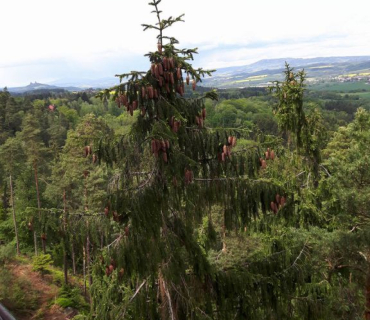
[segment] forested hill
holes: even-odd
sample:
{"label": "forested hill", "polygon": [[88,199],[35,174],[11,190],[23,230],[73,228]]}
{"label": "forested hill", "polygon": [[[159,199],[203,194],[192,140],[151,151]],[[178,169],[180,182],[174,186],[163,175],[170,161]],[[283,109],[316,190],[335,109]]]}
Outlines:
{"label": "forested hill", "polygon": [[289,63],[289,65],[298,69],[305,69],[310,81],[327,81],[338,77],[355,76],[370,76],[370,56],[351,56],[349,57],[328,57],[304,59],[290,58],[260,60],[258,62],[243,66],[224,68],[218,69],[212,77],[204,80],[205,85],[220,88],[241,87],[262,86],[266,87],[269,82],[282,79],[282,73],[285,63]]}
{"label": "forested hill", "polygon": [[48,91],[61,92],[66,90],[69,91],[82,91],[82,89],[77,87],[67,86],[69,87],[62,87],[51,85],[43,84],[35,82],[33,84],[32,81],[29,85],[22,87],[13,87],[7,88],[8,91],[14,95],[18,95],[31,93],[50,92]]}
{"label": "forested hill", "polygon": [[[362,215],[364,206],[368,206],[367,196],[366,159],[359,155],[358,146],[365,153],[368,130],[362,131],[370,120],[369,112],[362,110],[355,112],[360,106],[369,109],[369,100],[360,99],[358,95],[309,90],[305,95],[305,110],[312,113],[316,107],[323,114],[319,124],[326,128],[325,136],[312,135],[321,146],[320,180],[311,180],[307,156],[298,154],[287,143],[287,136],[279,131],[279,120],[272,110],[277,100],[263,88],[218,90],[219,102],[205,101],[206,115],[203,131],[226,130],[239,141],[225,161],[217,156],[221,171],[219,177],[225,177],[239,154],[255,149],[259,161],[253,172],[254,179],[285,186],[279,193],[287,197],[287,207],[277,207],[281,202],[270,197],[257,208],[255,220],[238,235],[224,229],[223,218],[232,219],[216,206],[211,207],[210,218],[204,217],[190,234],[196,238],[203,253],[215,268],[217,277],[237,265],[267,263],[266,270],[248,269],[251,277],[262,277],[276,281],[283,275],[272,278],[269,267],[284,273],[287,268],[297,276],[304,275],[310,279],[299,284],[311,300],[313,313],[318,320],[320,314],[350,317],[363,314],[364,310],[364,279],[362,270],[366,270],[366,262],[356,250],[367,251],[367,235]],[[14,262],[9,258],[16,252],[13,218],[14,209],[20,253],[31,255],[36,248],[41,259],[34,262],[43,271],[52,260],[56,267],[66,267],[69,274],[76,274],[83,285],[84,270],[93,277],[95,294],[114,300],[117,310],[121,310],[120,297],[107,290],[101,279],[113,286],[120,285],[117,279],[131,267],[118,254],[106,249],[122,237],[134,240],[133,218],[126,214],[107,188],[120,175],[131,177],[127,172],[120,173],[120,164],[105,166],[103,146],[98,143],[104,137],[118,142],[131,131],[135,122],[142,117],[142,111],[135,110],[132,118],[125,108],[118,108],[116,101],[96,99],[94,92],[74,93],[62,92],[12,97],[9,92],[4,91],[0,93],[0,174],[0,182],[2,198],[0,224],[0,258],[5,264],[2,274],[5,282],[0,282],[0,300],[9,290],[9,274],[14,273]],[[75,283],[71,287],[52,288],[59,298],[53,302],[60,308],[73,307],[72,311],[86,313],[86,302],[81,301],[84,289]],[[35,307],[35,292],[16,302],[17,286],[12,288],[3,303],[19,316],[36,313],[20,303],[28,303]],[[68,209],[68,246],[64,248],[61,226],[65,205]],[[141,154],[144,168],[156,161],[163,164],[163,151],[159,150],[157,160],[149,154]],[[92,226],[89,251],[91,264],[86,265],[86,222]],[[291,250],[289,264],[279,260],[269,260],[282,250]],[[204,87],[198,91],[186,90],[187,99],[197,98],[207,91]],[[257,318],[270,311],[260,307],[257,299],[253,313]],[[330,303],[325,305],[309,290],[319,290]],[[72,281],[67,277],[64,281],[62,271],[51,271],[57,282]],[[200,173],[187,188],[188,192],[204,179]],[[134,172],[143,172],[144,176],[139,181],[139,189],[148,183],[146,173],[138,168]],[[303,297],[292,288],[287,291],[288,297]],[[274,150],[276,157],[272,162],[267,147]],[[294,312],[298,315],[305,304],[298,304]],[[125,253],[124,259],[135,258],[132,251]],[[210,227],[212,243],[205,237]],[[15,285],[24,287],[25,283],[12,280]],[[9,181],[10,174],[14,197],[13,202]],[[42,312],[52,313],[43,303]],[[236,221],[229,221],[227,227],[231,228]],[[357,299],[347,300],[348,293]],[[52,257],[41,255],[42,249]],[[64,202],[64,191],[68,197],[68,202]],[[176,181],[182,181],[182,172]],[[94,307],[101,308],[97,300]],[[340,150],[347,153],[342,158]],[[348,156],[352,159],[348,168]],[[268,227],[269,231],[257,231]],[[284,219],[293,219],[293,224]],[[35,171],[38,179],[35,185]],[[13,306],[18,306],[20,313]]]}
{"label": "forested hill", "polygon": [[[235,66],[224,68],[218,68],[212,76],[203,80],[203,86],[222,88],[239,87],[254,87],[265,86],[268,82],[281,79],[284,68],[285,62],[298,69],[305,69],[309,77],[313,80],[329,80],[334,77],[350,75],[370,74],[370,56],[345,56],[341,57],[319,57],[306,59],[289,57],[277,59],[264,59],[248,65]],[[36,90],[39,91],[54,90],[81,91],[90,88],[106,88],[115,84],[116,80],[113,76],[99,79],[61,79],[54,81],[53,85],[34,82],[22,87],[9,87],[7,90],[13,94],[22,94]]]}

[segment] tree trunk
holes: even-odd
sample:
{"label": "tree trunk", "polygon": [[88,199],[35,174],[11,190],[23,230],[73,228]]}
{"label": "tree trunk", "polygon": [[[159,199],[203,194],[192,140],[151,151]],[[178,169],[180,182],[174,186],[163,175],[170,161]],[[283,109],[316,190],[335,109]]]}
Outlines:
{"label": "tree trunk", "polygon": [[366,303],[365,320],[370,320],[370,263],[368,263],[368,270],[366,278],[366,293],[365,291]]}
{"label": "tree trunk", "polygon": [[35,162],[34,167],[34,171],[35,181],[37,196],[37,201],[38,209],[39,219],[41,218],[41,214],[40,209],[41,209],[40,196],[39,191],[38,176],[37,165]]}
{"label": "tree trunk", "polygon": [[84,295],[86,296],[87,291],[86,288],[86,254],[85,245],[83,245],[83,271],[84,287]]}
{"label": "tree trunk", "polygon": [[[90,270],[90,240],[89,233],[87,233],[86,244],[86,262],[87,272],[89,283],[89,287],[91,287],[92,283],[92,278]],[[87,220],[87,230],[90,230],[89,229],[89,224]],[[90,231],[86,231],[88,232]]]}
{"label": "tree trunk", "polygon": [[64,277],[64,281],[67,286],[68,284],[68,270],[67,251],[67,219],[66,200],[66,192],[64,189],[63,198],[64,205],[63,220],[63,263]]}
{"label": "tree trunk", "polygon": [[43,253],[46,254],[46,240],[44,236],[46,234],[43,234],[41,238],[42,242],[42,245]]}
{"label": "tree trunk", "polygon": [[[90,288],[92,284],[92,278],[90,270],[90,247],[89,228],[89,221],[87,217],[86,222],[87,229],[86,244],[86,266],[89,283]],[[87,183],[87,179],[88,175],[89,174],[85,175],[85,187],[84,191],[85,203],[85,210],[87,213],[88,209],[88,198]]]}
{"label": "tree trunk", "polygon": [[[37,196],[38,214],[40,221],[41,219],[41,206],[39,189],[38,178],[37,163],[34,163],[34,169],[35,181]],[[45,237],[42,237],[42,244],[44,255],[46,252],[46,241]]]}
{"label": "tree trunk", "polygon": [[37,235],[35,230],[33,233],[34,237],[34,241],[35,253],[36,257],[38,255],[37,240]]}
{"label": "tree trunk", "polygon": [[73,275],[76,275],[76,270],[75,255],[73,240],[73,236],[72,239],[72,261]]}
{"label": "tree trunk", "polygon": [[7,184],[4,184],[3,194],[2,198],[3,206],[4,210],[6,210],[8,206],[7,195]]}
{"label": "tree trunk", "polygon": [[16,241],[17,255],[20,255],[19,242],[17,226],[16,217],[14,201],[13,185],[12,182],[12,175],[10,174],[9,178],[10,182],[11,196],[12,207],[13,219],[15,233]]}
{"label": "tree trunk", "polygon": [[224,254],[227,250],[226,245],[226,218],[225,213],[224,211],[223,217],[222,234],[222,251]]}

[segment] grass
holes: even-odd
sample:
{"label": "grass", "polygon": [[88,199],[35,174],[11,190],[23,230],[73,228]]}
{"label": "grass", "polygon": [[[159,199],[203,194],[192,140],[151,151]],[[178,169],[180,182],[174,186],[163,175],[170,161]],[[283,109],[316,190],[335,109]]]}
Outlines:
{"label": "grass", "polygon": [[308,88],[311,90],[324,91],[329,91],[347,93],[356,90],[356,91],[365,90],[370,92],[370,86],[368,83],[367,85],[365,81],[361,81],[357,82],[329,82],[319,83],[312,85],[311,84]]}
{"label": "grass", "polygon": [[253,81],[257,81],[263,79],[267,77],[267,75],[260,75],[256,76],[252,76],[242,80],[238,80],[234,82],[236,83],[245,82]]}
{"label": "grass", "polygon": [[350,96],[358,96],[361,100],[364,99],[369,99],[370,101],[370,90],[369,92],[365,92],[353,93],[342,93],[341,96],[344,96],[348,94]]}
{"label": "grass", "polygon": [[331,65],[326,65],[324,66],[310,67],[306,68],[309,69],[318,69],[329,68],[333,68],[333,66]]}

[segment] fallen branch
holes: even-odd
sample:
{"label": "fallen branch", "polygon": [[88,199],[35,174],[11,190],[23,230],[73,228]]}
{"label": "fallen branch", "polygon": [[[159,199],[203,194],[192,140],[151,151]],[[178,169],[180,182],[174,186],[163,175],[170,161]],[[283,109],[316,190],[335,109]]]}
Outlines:
{"label": "fallen branch", "polygon": [[119,242],[122,238],[124,236],[120,235],[114,240],[114,241],[106,246],[106,247],[109,251],[109,248],[117,242]]}
{"label": "fallen branch", "polygon": [[137,289],[134,294],[130,299],[129,302],[132,302],[133,298],[134,299],[141,289],[146,282],[148,280],[144,280],[141,284]]}

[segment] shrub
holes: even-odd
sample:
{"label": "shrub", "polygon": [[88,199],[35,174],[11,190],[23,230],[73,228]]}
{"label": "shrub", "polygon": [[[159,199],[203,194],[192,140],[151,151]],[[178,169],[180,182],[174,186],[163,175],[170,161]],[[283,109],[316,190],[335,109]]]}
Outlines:
{"label": "shrub", "polygon": [[87,316],[80,314],[76,315],[76,316],[71,319],[73,320],[86,320],[89,318]]}
{"label": "shrub", "polygon": [[53,262],[51,258],[50,254],[41,254],[37,256],[34,256],[33,259],[33,270],[36,271],[40,272],[41,274],[45,274],[47,271],[47,267]]}
{"label": "shrub", "polygon": [[11,259],[12,259],[15,253],[14,243],[8,243],[8,244],[0,246],[0,265],[2,265],[4,264]]}
{"label": "shrub", "polygon": [[75,307],[75,303],[72,299],[61,297],[60,297],[56,299],[55,304],[59,305],[59,306],[64,308],[71,307],[75,308],[76,306]]}
{"label": "shrub", "polygon": [[85,301],[79,289],[75,287],[63,285],[61,289],[60,290],[58,297],[55,303],[56,304],[64,308],[69,307],[75,308],[81,312],[89,310],[88,309],[88,305]]}
{"label": "shrub", "polygon": [[64,282],[64,272],[59,270],[56,270],[52,268],[51,268],[47,270],[50,271],[53,281],[54,284],[58,286],[62,286]]}

